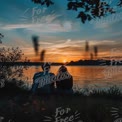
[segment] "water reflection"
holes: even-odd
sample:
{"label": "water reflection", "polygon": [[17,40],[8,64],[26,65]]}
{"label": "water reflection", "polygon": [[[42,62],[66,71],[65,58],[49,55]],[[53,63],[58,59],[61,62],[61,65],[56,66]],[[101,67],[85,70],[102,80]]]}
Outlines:
{"label": "water reflection", "polygon": [[[122,75],[121,75],[122,73],[116,74],[114,75],[110,78],[106,79],[103,72],[104,72],[105,68],[106,67],[96,66],[67,66],[68,70],[73,76],[74,84],[75,84],[79,85],[83,87],[86,86],[90,86],[95,85],[103,87],[113,85],[117,85],[122,86]],[[33,81],[32,82],[33,78],[33,75],[37,72],[38,72],[42,71],[41,66],[33,66],[31,67],[27,70],[24,72],[25,76],[29,77],[28,78],[28,82],[32,83]],[[51,72],[54,72],[52,73],[57,74],[57,72],[60,66],[52,66],[51,68]]]}

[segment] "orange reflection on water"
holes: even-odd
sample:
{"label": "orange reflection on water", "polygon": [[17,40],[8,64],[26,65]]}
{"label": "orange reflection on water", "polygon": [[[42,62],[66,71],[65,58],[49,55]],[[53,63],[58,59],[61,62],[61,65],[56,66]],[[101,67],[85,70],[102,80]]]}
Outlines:
{"label": "orange reflection on water", "polygon": [[[70,74],[73,76],[74,84],[77,84],[83,86],[96,84],[99,85],[104,86],[112,84],[114,85],[118,84],[122,86],[122,76],[120,72],[120,74],[116,74],[114,75],[110,78],[106,79],[104,75],[104,71],[106,70],[105,67],[99,66],[67,66],[67,68]],[[42,71],[41,66],[38,67],[34,66],[33,66],[28,69],[29,70],[24,71],[25,76],[29,77],[28,78],[28,82],[32,83],[33,75],[37,72],[38,72]],[[54,72],[52,73],[57,74],[58,70],[60,66],[52,66],[50,72]]]}

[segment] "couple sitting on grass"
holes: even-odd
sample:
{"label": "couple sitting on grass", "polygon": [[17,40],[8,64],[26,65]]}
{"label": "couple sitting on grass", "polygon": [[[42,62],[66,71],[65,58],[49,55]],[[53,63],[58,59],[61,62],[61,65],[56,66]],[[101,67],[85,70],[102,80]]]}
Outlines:
{"label": "couple sitting on grass", "polygon": [[31,90],[33,94],[54,94],[58,93],[59,94],[72,94],[73,92],[72,88],[73,86],[73,78],[70,74],[65,66],[63,64],[59,69],[57,75],[56,75],[53,73],[49,72],[51,67],[49,63],[44,63],[44,65],[42,65],[43,72],[36,73],[33,78],[33,83],[32,88]]}

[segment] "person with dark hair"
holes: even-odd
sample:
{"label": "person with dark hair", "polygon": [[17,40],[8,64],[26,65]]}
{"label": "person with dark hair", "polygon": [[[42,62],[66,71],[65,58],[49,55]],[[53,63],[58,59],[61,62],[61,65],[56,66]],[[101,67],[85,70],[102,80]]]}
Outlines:
{"label": "person with dark hair", "polygon": [[35,93],[40,94],[49,94],[53,93],[54,89],[55,89],[54,86],[54,82],[51,82],[51,77],[55,77],[54,73],[51,73],[49,72],[51,67],[49,63],[44,63],[42,66],[42,70],[44,71],[36,73],[35,73],[33,78],[33,82],[32,89],[31,90],[33,94],[37,94]]}
{"label": "person with dark hair", "polygon": [[73,79],[72,75],[68,72],[67,68],[63,65],[59,68],[56,78],[57,76],[56,86],[57,88],[57,92],[63,94],[72,94],[73,92],[72,88],[73,86]]}

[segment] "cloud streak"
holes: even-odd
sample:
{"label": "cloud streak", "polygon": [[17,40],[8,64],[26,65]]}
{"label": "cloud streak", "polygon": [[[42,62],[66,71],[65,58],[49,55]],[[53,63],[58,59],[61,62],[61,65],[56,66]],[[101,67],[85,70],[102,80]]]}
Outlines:
{"label": "cloud streak", "polygon": [[68,32],[72,30],[72,28],[70,23],[69,21],[69,25],[67,21],[67,26],[62,25],[57,23],[58,24],[12,24],[6,25],[3,27],[2,28],[2,29],[7,30],[23,29],[24,29],[28,31],[31,31],[39,33],[43,32],[41,33],[49,33],[64,32]]}

